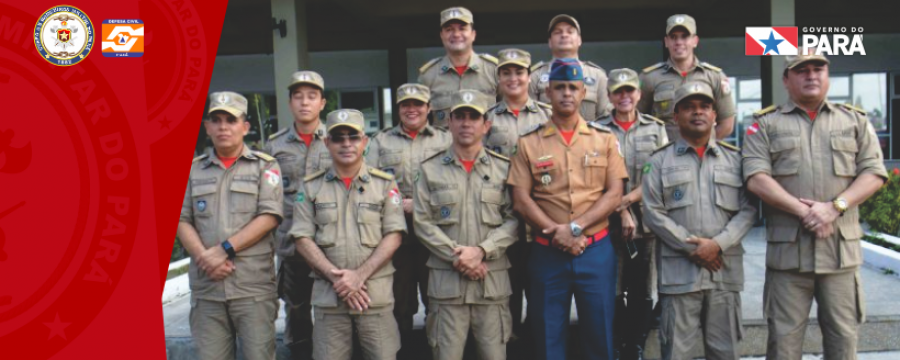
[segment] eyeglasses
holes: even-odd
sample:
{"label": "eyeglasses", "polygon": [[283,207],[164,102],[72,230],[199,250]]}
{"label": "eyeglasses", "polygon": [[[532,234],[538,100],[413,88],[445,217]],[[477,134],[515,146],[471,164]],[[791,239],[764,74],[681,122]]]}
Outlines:
{"label": "eyeglasses", "polygon": [[362,139],[362,135],[358,134],[354,134],[350,135],[346,134],[342,134],[338,135],[330,135],[329,137],[331,142],[338,143],[336,144],[341,144],[348,140],[352,143],[359,143]]}

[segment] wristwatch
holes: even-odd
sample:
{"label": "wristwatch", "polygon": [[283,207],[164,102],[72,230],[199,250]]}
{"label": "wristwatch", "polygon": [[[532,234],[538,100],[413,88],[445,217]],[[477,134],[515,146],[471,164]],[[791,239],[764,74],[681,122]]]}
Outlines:
{"label": "wristwatch", "polygon": [[832,201],[833,206],[840,212],[841,216],[842,215],[848,210],[848,203],[846,199],[842,197],[839,197]]}
{"label": "wristwatch", "polygon": [[572,235],[575,237],[581,236],[583,231],[583,228],[575,222],[574,221],[570,223],[570,227]]}
{"label": "wristwatch", "polygon": [[227,254],[229,259],[233,260],[236,256],[236,252],[235,250],[228,240],[226,240],[221,243],[221,245]]}

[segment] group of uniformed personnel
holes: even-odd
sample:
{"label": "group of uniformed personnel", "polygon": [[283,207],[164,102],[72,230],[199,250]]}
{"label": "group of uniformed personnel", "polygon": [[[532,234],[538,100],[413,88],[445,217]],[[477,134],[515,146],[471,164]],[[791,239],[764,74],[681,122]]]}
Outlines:
{"label": "group of uniformed personnel", "polygon": [[[696,60],[696,23],[689,15],[674,15],[667,20],[665,43],[672,57],[639,73],[629,69],[606,70],[578,58],[581,26],[571,15],[553,17],[548,30],[553,60],[532,65],[528,51],[503,49],[495,56],[473,53],[474,17],[469,10],[457,6],[441,12],[441,38],[448,54],[423,65],[417,82],[399,86],[396,95],[400,124],[368,137],[362,112],[348,108],[329,112],[323,125],[325,80],[308,69],[292,74],[289,92],[293,125],[272,135],[261,152],[249,149],[242,139],[249,132],[246,98],[234,92],[213,92],[204,127],[214,147],[193,161],[177,234],[190,255],[191,329],[201,359],[234,359],[238,336],[246,359],[274,359],[278,296],[285,302],[285,343],[294,359],[349,360],[356,350],[366,359],[396,359],[409,342],[420,293],[426,308],[426,334],[433,359],[461,359],[469,339],[480,359],[506,359],[508,342],[524,338],[531,358],[566,359],[571,302],[577,303],[582,359],[640,359],[651,323],[654,292],[659,292],[660,342],[663,359],[690,359],[695,343],[702,339],[707,359],[740,358],[743,239],[756,220],[756,195],[765,205],[767,250],[764,312],[769,328],[768,359],[799,359],[811,300],[818,301],[827,359],[856,359],[856,328],[865,318],[859,271],[861,256],[857,206],[875,192],[887,177],[875,132],[862,110],[827,102],[829,60],[819,55],[789,56],[782,78],[790,96],[785,104],[760,110],[746,132],[744,151],[720,140],[733,132],[734,108],[727,77],[718,67]],[[523,292],[528,299],[527,316],[522,322]]]}

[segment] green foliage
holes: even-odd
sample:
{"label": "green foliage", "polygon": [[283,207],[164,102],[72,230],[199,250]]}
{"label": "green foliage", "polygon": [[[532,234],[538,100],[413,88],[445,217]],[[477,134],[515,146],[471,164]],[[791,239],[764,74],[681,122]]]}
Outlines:
{"label": "green foliage", "polygon": [[896,235],[900,229],[900,177],[896,169],[890,172],[888,182],[871,197],[867,201],[860,205],[860,214],[863,220],[865,220],[873,230],[887,234]]}
{"label": "green foliage", "polygon": [[880,236],[876,235],[864,235],[862,239],[870,243],[896,252],[900,252],[900,245],[895,244],[891,242],[887,241]]}
{"label": "green foliage", "polygon": [[187,257],[187,253],[184,249],[179,239],[176,238],[173,247],[170,259],[170,263],[183,259]]}

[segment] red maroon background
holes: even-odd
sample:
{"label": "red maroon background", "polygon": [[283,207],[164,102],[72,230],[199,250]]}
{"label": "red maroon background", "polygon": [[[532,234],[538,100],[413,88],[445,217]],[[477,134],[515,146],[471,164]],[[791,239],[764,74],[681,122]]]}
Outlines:
{"label": "red maroon background", "polygon": [[[98,1],[94,0],[28,1],[0,0],[0,156],[0,302],[0,359],[166,359],[160,299],[189,168],[215,58],[227,1],[152,0]],[[94,46],[88,56],[75,66],[57,67],[42,59],[34,46],[33,33],[39,16],[52,7],[70,5],[86,13],[95,28]],[[138,58],[115,58],[101,56],[101,24],[104,19],[142,19],[145,25],[145,54]]]}

